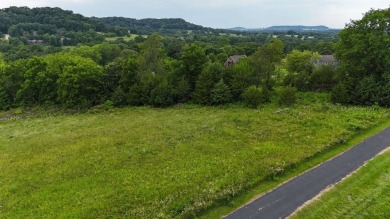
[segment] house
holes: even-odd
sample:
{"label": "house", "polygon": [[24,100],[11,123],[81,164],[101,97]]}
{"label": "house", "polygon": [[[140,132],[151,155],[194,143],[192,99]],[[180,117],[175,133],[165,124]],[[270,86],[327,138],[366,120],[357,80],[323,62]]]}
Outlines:
{"label": "house", "polygon": [[27,40],[28,44],[36,44],[40,45],[44,43],[44,41],[42,40]]}
{"label": "house", "polygon": [[339,65],[339,61],[332,55],[321,55],[318,61],[318,66],[327,65],[331,65],[337,67]]}
{"label": "house", "polygon": [[247,56],[245,55],[233,55],[235,56],[230,56],[225,63],[224,62],[225,67],[229,67],[234,65],[236,63],[241,59]]}

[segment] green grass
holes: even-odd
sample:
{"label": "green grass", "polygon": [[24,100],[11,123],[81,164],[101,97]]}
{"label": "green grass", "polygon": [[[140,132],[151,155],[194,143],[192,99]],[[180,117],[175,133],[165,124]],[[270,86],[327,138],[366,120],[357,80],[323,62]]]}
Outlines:
{"label": "green grass", "polygon": [[[298,105],[291,108],[279,108],[268,106],[259,109],[183,106],[165,109],[154,109],[145,107],[117,109],[113,111],[70,115],[54,115],[28,116],[12,115],[8,112],[0,114],[0,218],[61,217],[84,217],[88,218],[105,217],[156,218],[187,217],[202,213],[204,217],[216,217],[212,212],[220,215],[237,206],[241,202],[235,198],[254,188],[268,188],[273,179],[299,164],[306,163],[311,158],[340,144],[370,128],[389,120],[389,111],[384,109],[334,106],[327,104]],[[204,211],[211,208],[209,212]]]}
{"label": "green grass", "polygon": [[[119,39],[122,39],[127,42],[130,41],[134,40],[138,35],[136,34],[131,34],[130,36],[118,37],[106,37],[106,41],[113,42]],[[143,35],[144,38],[147,38],[147,35]]]}
{"label": "green grass", "polygon": [[368,163],[347,179],[338,184],[333,188],[325,193],[313,202],[298,212],[290,218],[378,218],[390,218],[390,213],[389,209],[390,205],[390,151],[387,152],[378,156]]}

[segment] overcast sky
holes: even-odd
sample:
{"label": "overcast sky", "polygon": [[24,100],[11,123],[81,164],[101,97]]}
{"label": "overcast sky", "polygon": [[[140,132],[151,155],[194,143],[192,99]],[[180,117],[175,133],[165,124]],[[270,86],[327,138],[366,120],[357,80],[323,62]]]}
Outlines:
{"label": "overcast sky", "polygon": [[27,0],[0,0],[0,8],[4,8],[12,6],[45,7],[45,6],[58,7],[88,16],[104,17],[111,16],[120,16],[132,18],[182,18],[192,23],[198,24],[203,26],[217,28],[241,27],[254,28],[266,27],[274,25],[325,25],[334,28],[341,28],[352,19],[355,20],[361,18],[363,14],[372,8],[377,9],[389,8],[390,4],[390,0],[322,0],[318,1],[314,0]]}

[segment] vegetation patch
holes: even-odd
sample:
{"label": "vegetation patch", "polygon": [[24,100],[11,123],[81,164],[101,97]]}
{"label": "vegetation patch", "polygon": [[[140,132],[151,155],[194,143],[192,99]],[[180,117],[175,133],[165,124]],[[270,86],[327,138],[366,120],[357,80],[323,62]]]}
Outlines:
{"label": "vegetation patch", "polygon": [[[289,108],[279,108],[268,104],[260,109],[251,109],[236,107],[201,107],[189,105],[164,109],[154,109],[146,107],[127,108],[81,114],[20,116],[16,119],[0,121],[0,217],[7,218],[51,217],[108,217],[155,218],[195,217],[204,210],[218,203],[229,203],[232,198],[252,187],[277,176],[295,164],[303,162],[313,156],[351,138],[360,132],[389,119],[389,110],[374,108],[347,107],[316,103],[309,105],[298,104]],[[1,116],[10,116],[14,113],[2,113]]]}

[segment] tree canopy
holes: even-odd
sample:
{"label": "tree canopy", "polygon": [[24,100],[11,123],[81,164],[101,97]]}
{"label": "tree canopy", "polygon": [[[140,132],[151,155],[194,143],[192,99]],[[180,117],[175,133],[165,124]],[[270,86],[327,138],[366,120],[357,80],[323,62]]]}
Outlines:
{"label": "tree canopy", "polygon": [[361,20],[356,20],[346,25],[345,29],[340,32],[340,40],[336,46],[336,55],[341,60],[340,69],[340,81],[347,90],[349,98],[342,98],[346,103],[366,105],[377,104],[384,106],[390,106],[390,28],[390,8],[385,9],[371,10],[365,14]]}

